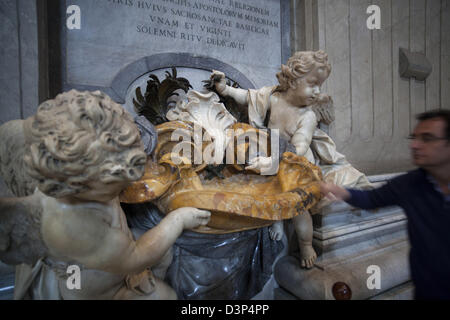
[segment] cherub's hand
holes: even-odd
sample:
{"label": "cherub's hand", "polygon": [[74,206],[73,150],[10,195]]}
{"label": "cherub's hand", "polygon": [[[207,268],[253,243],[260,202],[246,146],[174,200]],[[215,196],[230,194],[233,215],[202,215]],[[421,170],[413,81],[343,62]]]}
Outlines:
{"label": "cherub's hand", "polygon": [[267,169],[271,167],[272,165],[272,158],[270,157],[255,157],[249,161],[250,166],[245,167],[246,170],[251,170],[259,173],[263,169]]}
{"label": "cherub's hand", "polygon": [[183,229],[193,229],[203,225],[205,225],[209,222],[211,214],[209,211],[199,209],[191,207],[184,207],[174,210],[169,214],[176,215],[178,219],[180,219],[183,225]]}
{"label": "cherub's hand", "polygon": [[329,95],[321,93],[317,98],[316,103],[319,104],[326,104],[330,102],[331,101],[331,97]]}
{"label": "cherub's hand", "polygon": [[216,90],[219,94],[223,95],[226,89],[226,83],[225,74],[222,72],[215,70],[213,70],[210,77],[211,81],[214,83]]}

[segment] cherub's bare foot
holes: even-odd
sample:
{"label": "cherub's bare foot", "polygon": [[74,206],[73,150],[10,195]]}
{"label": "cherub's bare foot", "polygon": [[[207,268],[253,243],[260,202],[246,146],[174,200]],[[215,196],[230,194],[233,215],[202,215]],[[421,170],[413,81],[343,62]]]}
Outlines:
{"label": "cherub's bare foot", "polygon": [[269,234],[271,239],[276,241],[280,241],[282,239],[283,231],[283,221],[276,221],[269,229]]}
{"label": "cherub's bare foot", "polygon": [[304,244],[300,246],[300,253],[301,267],[309,269],[313,267],[316,259],[317,257],[316,253],[311,244]]}

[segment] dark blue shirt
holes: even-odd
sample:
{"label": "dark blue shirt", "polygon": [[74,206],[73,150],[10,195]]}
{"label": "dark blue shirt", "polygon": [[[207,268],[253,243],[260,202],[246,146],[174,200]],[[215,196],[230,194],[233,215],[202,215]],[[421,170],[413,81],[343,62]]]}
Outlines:
{"label": "dark blue shirt", "polygon": [[373,190],[365,191],[350,189],[351,199],[347,201],[351,205],[365,209],[373,209],[386,206],[399,205],[405,212],[408,219],[408,232],[411,245],[410,256],[411,277],[416,289],[416,299],[450,299],[450,200],[434,186],[423,169],[418,169],[394,178],[381,187]]}

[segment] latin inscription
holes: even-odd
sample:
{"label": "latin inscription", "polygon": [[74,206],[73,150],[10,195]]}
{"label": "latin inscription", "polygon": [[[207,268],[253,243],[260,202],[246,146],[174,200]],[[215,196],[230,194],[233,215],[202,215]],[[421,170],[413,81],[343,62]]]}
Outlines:
{"label": "latin inscription", "polygon": [[151,0],[101,0],[109,3],[112,8],[127,8],[144,12],[141,18],[136,22],[135,31],[140,34],[153,37],[159,37],[179,40],[183,42],[205,45],[209,47],[217,47],[245,52],[247,44],[242,34],[250,34],[254,37],[261,37],[261,40],[266,40],[271,36],[278,34],[280,30],[279,21],[273,18],[269,9],[248,4],[243,0],[239,1],[229,0]]}

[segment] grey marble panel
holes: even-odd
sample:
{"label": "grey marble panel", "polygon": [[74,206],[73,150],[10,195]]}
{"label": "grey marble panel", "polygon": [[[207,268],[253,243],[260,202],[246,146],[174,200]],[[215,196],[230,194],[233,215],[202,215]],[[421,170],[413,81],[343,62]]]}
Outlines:
{"label": "grey marble panel", "polygon": [[[123,76],[118,83],[116,77],[128,68],[136,68],[135,62],[162,54],[184,53],[212,58],[232,66],[247,76],[257,87],[276,83],[276,72],[289,55],[289,0],[240,1],[228,0],[202,1],[128,0],[124,1],[112,0],[91,1],[85,0],[65,1],[61,9],[63,34],[62,35],[65,83],[64,90],[72,87],[109,88],[122,98],[129,84],[144,73],[152,70],[139,69],[141,74],[132,73],[134,77],[125,85]],[[65,28],[65,10],[69,4],[79,6],[81,11],[81,30]]]}
{"label": "grey marble panel", "polygon": [[[426,17],[426,0],[411,0],[410,11],[410,50],[413,52],[418,52],[425,53],[426,47],[425,39]],[[415,115],[425,111],[426,99],[425,94],[425,81],[418,81],[415,79],[411,79],[410,82],[411,108],[411,125],[412,123],[411,132],[416,123]]]}
{"label": "grey marble panel", "polygon": [[38,60],[38,41],[37,18],[37,14],[36,1],[23,0],[19,0],[18,3],[20,23],[20,38],[21,48],[20,52],[21,70],[21,81],[23,97],[22,98],[22,112],[24,119],[32,115],[36,112],[39,103],[38,84],[39,79]]}
{"label": "grey marble panel", "polygon": [[401,47],[405,48],[409,47],[409,0],[392,1],[392,44],[394,52],[392,57],[393,61],[393,72],[394,76],[393,87],[393,101],[394,135],[406,137],[410,132],[410,95],[409,93],[410,89],[409,80],[401,78],[398,73],[399,67],[399,55],[398,51]]}
{"label": "grey marble panel", "polygon": [[350,55],[349,51],[350,45],[349,19],[350,5],[348,0],[327,0],[324,7],[325,12],[326,26],[325,39],[326,37],[326,50],[330,58],[330,62],[332,66],[332,71],[327,81],[327,94],[332,96],[336,110],[336,120],[330,127],[330,131],[336,140],[342,142],[348,141],[352,136],[353,131],[351,118],[352,116],[351,108],[350,81]]}
{"label": "grey marble panel", "polygon": [[362,28],[366,23],[366,15],[363,14],[371,1],[350,0],[350,46],[351,64],[350,68],[351,76],[351,86],[348,91],[351,95],[352,111],[352,122],[353,134],[362,140],[366,141],[372,138],[373,134],[373,100],[372,95],[373,71],[371,43],[372,41],[372,32],[366,28]]}
{"label": "grey marble panel", "polygon": [[0,124],[21,117],[20,109],[21,103],[21,89],[20,85],[21,77],[20,69],[18,27],[17,2],[12,0],[0,1],[0,19],[2,26],[0,29],[0,80],[1,95],[0,93]]}
{"label": "grey marble panel", "polygon": [[393,96],[392,87],[393,78],[397,75],[393,73],[392,64],[392,56],[398,53],[393,51],[392,46],[391,6],[391,0],[379,0],[371,3],[378,5],[382,13],[382,22],[381,29],[372,31],[373,35],[373,39],[372,43],[373,49],[373,92],[374,136],[382,142],[390,141],[392,139],[393,127],[393,119],[392,115],[393,105]]}
{"label": "grey marble panel", "polygon": [[450,2],[447,0],[442,0],[441,3],[441,43],[441,66],[440,70],[441,76],[441,82],[440,86],[441,96],[441,107],[443,108],[450,109],[450,48],[450,32],[444,30],[450,30]]}
{"label": "grey marble panel", "polygon": [[18,1],[2,1],[0,4],[0,17],[2,25],[0,32],[1,53],[0,54],[0,85],[1,89],[0,100],[0,123],[19,118],[26,117],[32,114],[38,105],[38,55],[37,32],[36,1],[16,0]]}
{"label": "grey marble panel", "polygon": [[432,72],[428,77],[425,84],[426,86],[426,109],[428,110],[435,109],[440,107],[440,74],[441,36],[441,23],[440,19],[441,13],[441,1],[427,1],[426,6],[426,55],[432,66]]}

